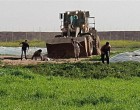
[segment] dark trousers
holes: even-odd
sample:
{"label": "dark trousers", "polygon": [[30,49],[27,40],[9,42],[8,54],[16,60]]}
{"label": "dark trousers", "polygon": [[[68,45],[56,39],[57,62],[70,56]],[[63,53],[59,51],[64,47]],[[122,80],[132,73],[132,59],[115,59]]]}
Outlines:
{"label": "dark trousers", "polygon": [[24,50],[22,49],[21,58],[22,61],[23,57],[23,52],[25,56],[25,59],[27,59],[26,54],[26,50]]}
{"label": "dark trousers", "polygon": [[101,54],[101,59],[103,64],[104,63],[105,57],[106,55],[107,64],[109,64],[109,52],[105,52],[104,54]]}

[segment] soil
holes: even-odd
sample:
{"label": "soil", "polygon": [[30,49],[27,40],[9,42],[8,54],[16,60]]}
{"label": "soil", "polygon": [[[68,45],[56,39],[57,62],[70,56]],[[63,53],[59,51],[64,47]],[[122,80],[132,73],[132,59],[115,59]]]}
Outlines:
{"label": "soil", "polygon": [[0,56],[0,60],[2,63],[0,64],[4,66],[5,65],[35,65],[48,62],[49,63],[69,63],[80,62],[78,61],[89,59],[87,58],[79,58],[79,60],[75,61],[75,58],[63,59],[51,59],[48,61],[42,61],[39,59],[35,60],[31,60],[30,58],[26,60],[27,59],[22,59],[21,61],[20,57],[16,56]]}

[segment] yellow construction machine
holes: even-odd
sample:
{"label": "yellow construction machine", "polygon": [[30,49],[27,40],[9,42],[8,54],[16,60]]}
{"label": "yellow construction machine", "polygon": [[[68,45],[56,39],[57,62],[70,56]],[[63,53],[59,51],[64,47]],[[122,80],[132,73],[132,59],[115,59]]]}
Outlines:
{"label": "yellow construction machine", "polygon": [[60,13],[61,27],[61,33],[60,35],[56,35],[55,38],[49,39],[46,44],[48,55],[48,57],[53,58],[67,58],[74,57],[74,50],[73,46],[71,42],[71,39],[74,39],[80,42],[82,46],[80,46],[80,57],[87,57],[93,55],[99,55],[100,53],[100,41],[99,37],[95,28],[95,17],[90,17],[90,15],[89,11],[84,11],[78,10],[76,11],[67,11],[64,13]]}

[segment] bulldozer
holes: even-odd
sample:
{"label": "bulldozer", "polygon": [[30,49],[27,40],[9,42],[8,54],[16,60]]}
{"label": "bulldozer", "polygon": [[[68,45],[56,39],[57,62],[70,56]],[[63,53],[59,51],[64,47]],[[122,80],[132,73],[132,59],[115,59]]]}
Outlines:
{"label": "bulldozer", "polygon": [[89,11],[85,11],[78,10],[74,11],[67,11],[63,13],[60,13],[59,17],[61,21],[60,30],[61,28],[61,33],[60,35],[56,35],[54,38],[50,39],[46,42],[47,51],[48,53],[48,57],[53,58],[69,58],[74,57],[74,48],[72,44],[71,39],[77,40],[83,46],[80,46],[80,57],[87,57],[93,55],[100,55],[100,39],[95,28],[95,17],[91,17]]}

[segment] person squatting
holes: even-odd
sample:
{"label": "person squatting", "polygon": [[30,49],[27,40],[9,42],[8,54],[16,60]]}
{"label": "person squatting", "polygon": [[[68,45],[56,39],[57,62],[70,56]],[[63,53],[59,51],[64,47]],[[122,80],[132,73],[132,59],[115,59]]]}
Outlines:
{"label": "person squatting", "polygon": [[35,58],[36,61],[38,57],[42,60],[43,60],[42,54],[41,56],[42,50],[40,49],[36,51],[35,51],[31,59],[33,60]]}
{"label": "person squatting", "polygon": [[107,64],[109,64],[109,60],[110,50],[111,46],[110,46],[109,42],[105,42],[107,43],[101,47],[101,60],[103,64],[105,59],[104,57],[106,56]]}

